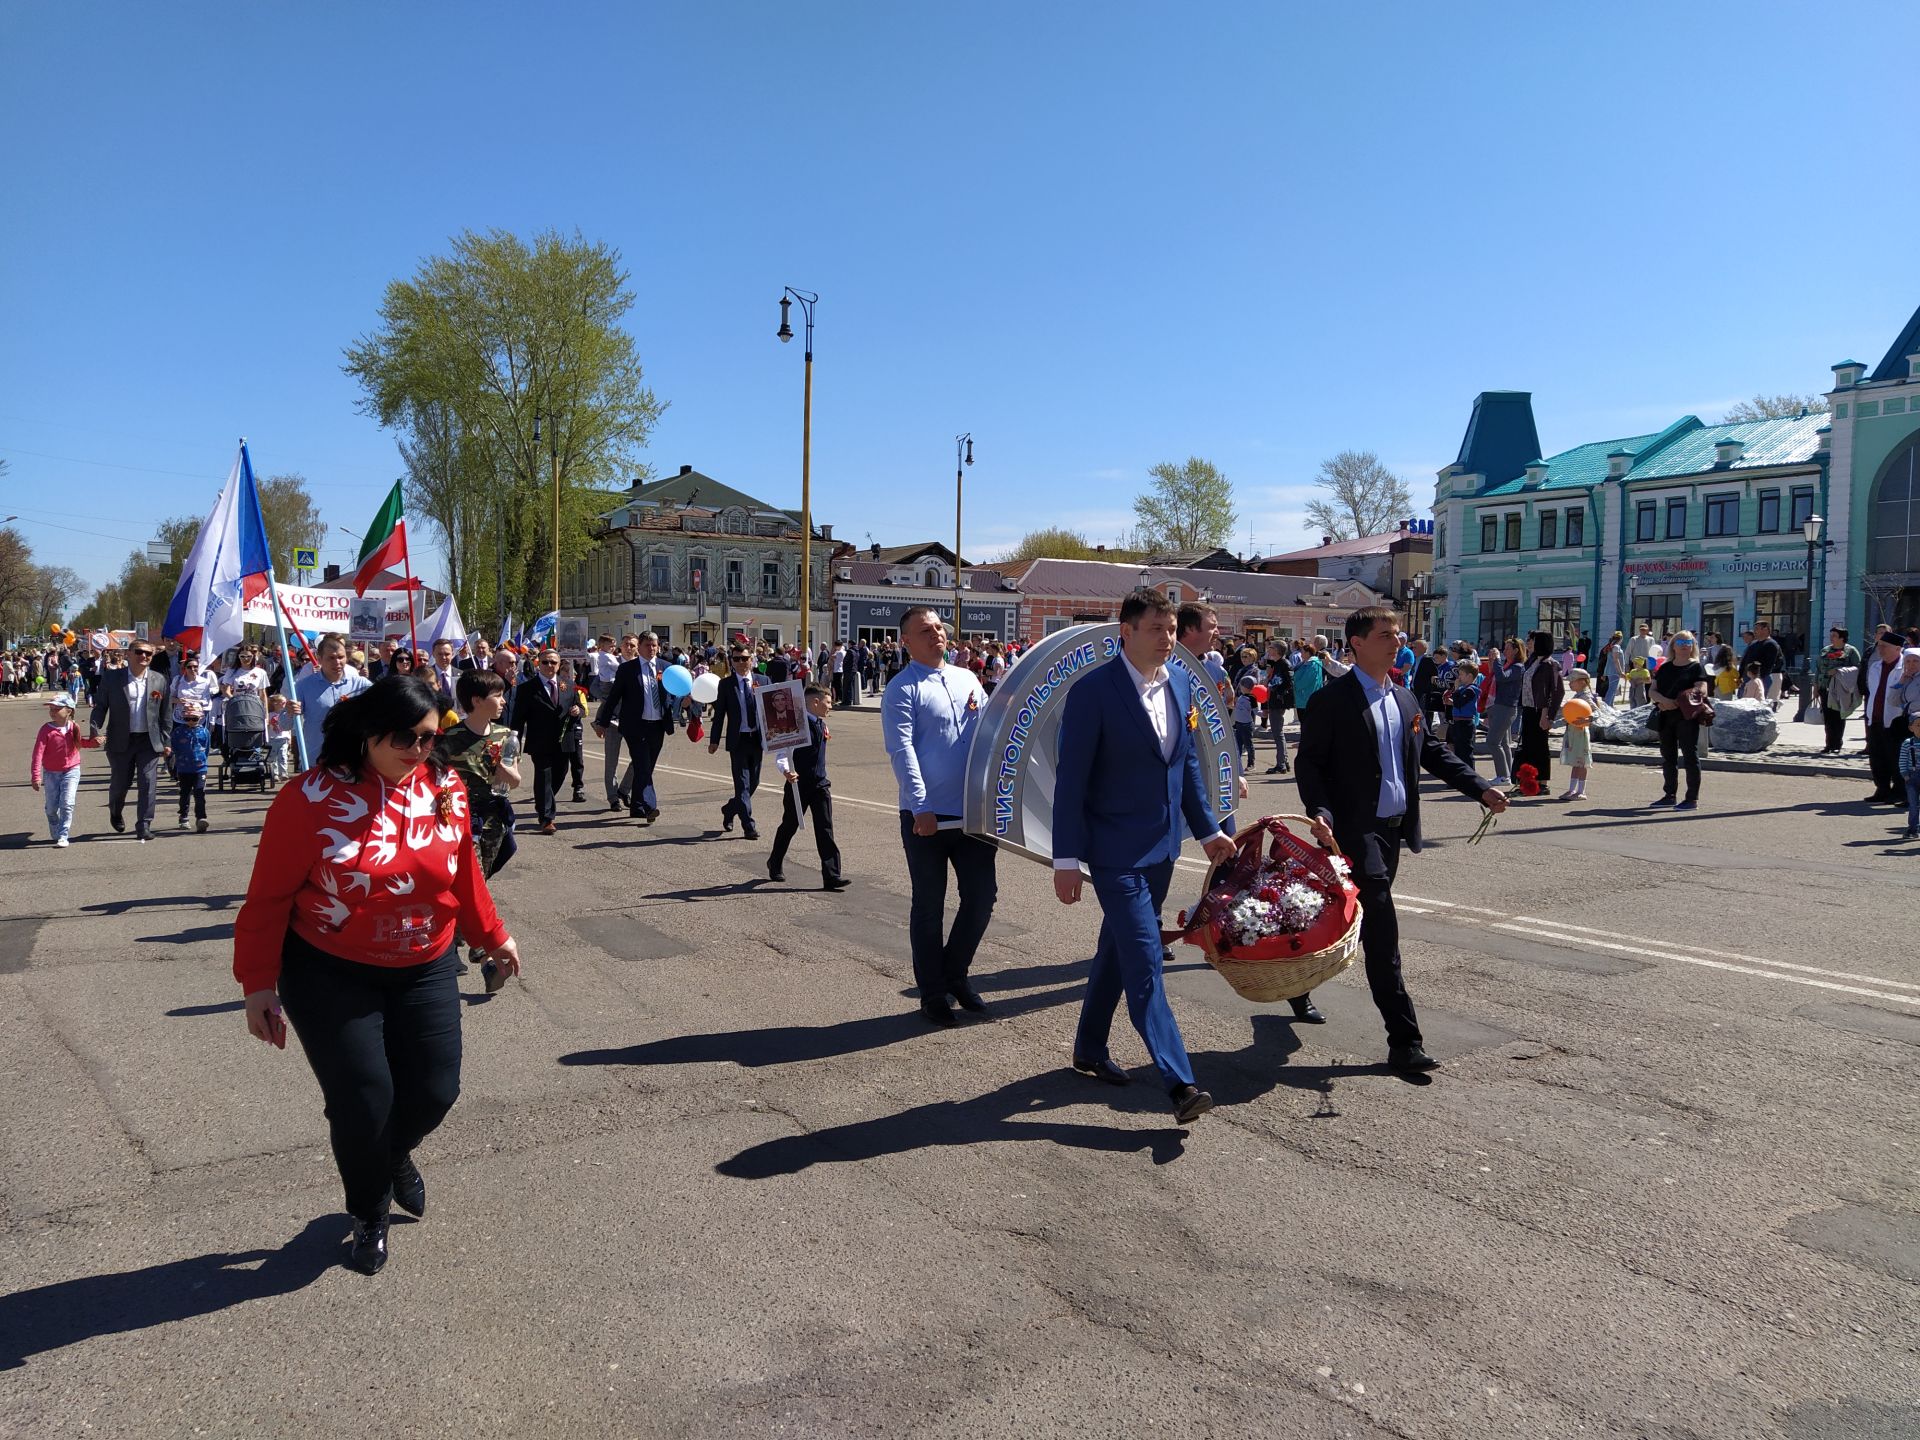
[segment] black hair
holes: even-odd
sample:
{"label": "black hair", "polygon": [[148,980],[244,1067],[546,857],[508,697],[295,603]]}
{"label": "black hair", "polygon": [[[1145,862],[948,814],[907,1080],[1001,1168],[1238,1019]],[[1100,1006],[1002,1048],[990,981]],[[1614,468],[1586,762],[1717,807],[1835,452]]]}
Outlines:
{"label": "black hair", "polygon": [[1397,626],[1398,614],[1390,606],[1374,605],[1360,608],[1350,613],[1346,618],[1344,626],[1344,637],[1347,642],[1370,635],[1376,624],[1383,622]]}
{"label": "black hair", "polygon": [[[368,689],[334,704],[323,720],[321,747],[316,766],[360,773],[365,767],[368,745],[382,736],[415,729],[423,719],[439,717],[436,693],[419,677],[395,672],[382,675]],[[447,759],[443,746],[437,744],[429,751],[426,763],[436,782],[447,768]]]}
{"label": "black hair", "polygon": [[1119,623],[1126,625],[1136,622],[1141,616],[1151,613],[1157,616],[1177,615],[1177,609],[1163,592],[1143,585],[1132,590],[1123,598],[1119,612]]}
{"label": "black hair", "polygon": [[1531,635],[1531,656],[1535,659],[1548,658],[1553,652],[1554,640],[1550,632],[1539,630]]}
{"label": "black hair", "polygon": [[1176,613],[1176,634],[1182,634],[1201,629],[1209,616],[1218,616],[1214,606],[1201,602],[1188,602],[1180,605]]}
{"label": "black hair", "polygon": [[462,710],[470,709],[479,699],[505,692],[505,679],[492,669],[462,671],[455,684],[455,696]]}

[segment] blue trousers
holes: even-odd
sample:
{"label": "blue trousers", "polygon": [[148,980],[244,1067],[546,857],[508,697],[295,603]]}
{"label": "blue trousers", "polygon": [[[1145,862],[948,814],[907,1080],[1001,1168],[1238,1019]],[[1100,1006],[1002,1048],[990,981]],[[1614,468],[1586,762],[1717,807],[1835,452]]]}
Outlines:
{"label": "blue trousers", "polygon": [[1108,1038],[1119,999],[1124,989],[1131,1020],[1170,1092],[1195,1081],[1182,1036],[1168,1004],[1163,985],[1160,915],[1174,867],[1171,860],[1140,869],[1092,869],[1092,886],[1104,915],[1074,1044],[1075,1057],[1090,1061],[1108,1058]]}
{"label": "blue trousers", "polygon": [[729,750],[728,755],[735,792],[733,798],[722,805],[723,812],[731,813],[746,826],[754,826],[752,799],[761,777],[763,750],[756,733],[751,744],[744,741]]}

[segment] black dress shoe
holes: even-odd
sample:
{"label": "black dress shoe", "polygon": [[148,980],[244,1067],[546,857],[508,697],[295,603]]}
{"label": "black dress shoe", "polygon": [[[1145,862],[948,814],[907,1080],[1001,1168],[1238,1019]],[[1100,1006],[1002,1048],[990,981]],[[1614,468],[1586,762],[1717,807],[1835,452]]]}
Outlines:
{"label": "black dress shoe", "polygon": [[823,891],[836,893],[850,887],[851,882],[843,878],[835,878],[824,881],[822,887]]}
{"label": "black dress shoe", "polygon": [[575,789],[572,794],[571,798],[573,802],[577,803],[584,802],[586,798],[584,791],[580,789]]}
{"label": "black dress shoe", "polygon": [[759,839],[759,832],[756,825],[746,821],[742,826],[744,837],[750,841]]}
{"label": "black dress shoe", "polygon": [[409,1155],[396,1166],[392,1181],[392,1195],[394,1203],[416,1218],[424,1216],[426,1203],[426,1191],[424,1179]]}
{"label": "black dress shoe", "polygon": [[723,832],[731,832],[734,827],[734,819],[731,809],[724,806],[721,811]]}
{"label": "black dress shoe", "polygon": [[1283,773],[1286,767],[1278,765],[1267,768],[1264,773],[1269,774],[1274,774]]}
{"label": "black dress shoe", "polygon": [[785,882],[785,876],[783,870],[769,866],[768,875],[770,880],[776,882]]}
{"label": "black dress shoe", "polygon": [[119,833],[124,833],[126,827],[123,814],[116,812],[110,815],[110,823],[113,830]]}
{"label": "black dress shoe", "polygon": [[355,1220],[348,1262],[350,1267],[366,1275],[373,1275],[383,1267],[387,1259],[388,1219],[383,1216],[374,1221]]}
{"label": "black dress shoe", "polygon": [[1427,1071],[1437,1068],[1440,1062],[1429,1055],[1419,1045],[1397,1045],[1389,1048],[1388,1064],[1391,1069],[1410,1073]]}
{"label": "black dress shoe", "polygon": [[1302,1023],[1315,1024],[1325,1024],[1325,1017],[1316,1007],[1309,996],[1304,996],[1291,1001],[1294,1018]]}
{"label": "black dress shoe", "polygon": [[1191,1084],[1186,1084],[1173,1091],[1171,1096],[1176,1122],[1183,1124],[1190,1123],[1208,1112],[1213,1107],[1213,1099],[1209,1093]]}
{"label": "black dress shoe", "polygon": [[945,996],[926,999],[922,999],[919,1006],[921,1014],[932,1024],[941,1028],[953,1028],[957,1026],[957,1019],[951,1004]]}
{"label": "black dress shoe", "polygon": [[1664,795],[1649,804],[1649,808],[1662,808],[1677,805],[1677,797],[1670,795]]}
{"label": "black dress shoe", "polygon": [[660,817],[661,811],[656,807],[649,806],[644,808],[645,816],[649,824],[655,821]]}
{"label": "black dress shoe", "polygon": [[1072,1059],[1072,1068],[1078,1073],[1090,1076],[1110,1085],[1123,1086],[1130,1084],[1132,1076],[1109,1058],[1086,1060],[1077,1056]]}
{"label": "black dress shoe", "polygon": [[988,1007],[983,998],[969,986],[962,985],[952,988],[952,998],[964,1009],[975,1014],[986,1014]]}

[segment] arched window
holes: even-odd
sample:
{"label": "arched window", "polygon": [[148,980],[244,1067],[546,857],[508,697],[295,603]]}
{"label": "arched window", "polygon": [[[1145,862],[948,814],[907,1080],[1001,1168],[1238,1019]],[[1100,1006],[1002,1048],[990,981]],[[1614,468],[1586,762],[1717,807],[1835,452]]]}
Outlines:
{"label": "arched window", "polygon": [[938,588],[942,582],[939,570],[930,567],[924,577],[925,586],[929,588]]}
{"label": "arched window", "polygon": [[1916,434],[1884,465],[1875,488],[1869,519],[1870,548],[1867,569],[1874,572],[1920,572],[1920,434]]}

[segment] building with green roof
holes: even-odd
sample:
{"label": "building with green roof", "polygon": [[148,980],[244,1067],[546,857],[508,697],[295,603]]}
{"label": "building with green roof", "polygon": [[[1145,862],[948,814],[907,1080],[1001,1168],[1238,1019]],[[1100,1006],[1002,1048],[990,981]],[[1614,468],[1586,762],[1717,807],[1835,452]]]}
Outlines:
{"label": "building with green roof", "polygon": [[1439,473],[1436,497],[1433,640],[1468,639],[1483,647],[1542,629],[1569,643],[1647,622],[1657,636],[1688,629],[1733,644],[1757,619],[1770,622],[1791,656],[1803,653],[1809,631],[1810,576],[1801,525],[1821,504],[1828,453],[1827,417],[1821,413],[1715,426],[1687,414],[1657,432],[1590,441],[1542,457],[1527,392],[1487,392],[1477,398],[1458,459]]}
{"label": "building with green roof", "polygon": [[1829,393],[1832,426],[1831,493],[1824,514],[1830,516],[1825,538],[1834,542],[1833,555],[1849,557],[1844,568],[1829,561],[1823,595],[1825,612],[1839,625],[1843,614],[1858,643],[1882,620],[1904,630],[1920,626],[1920,310],[1916,311],[1875,368],[1850,360],[1832,367],[1836,385]]}

